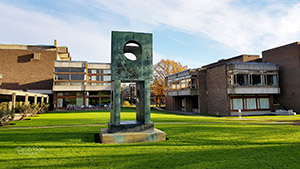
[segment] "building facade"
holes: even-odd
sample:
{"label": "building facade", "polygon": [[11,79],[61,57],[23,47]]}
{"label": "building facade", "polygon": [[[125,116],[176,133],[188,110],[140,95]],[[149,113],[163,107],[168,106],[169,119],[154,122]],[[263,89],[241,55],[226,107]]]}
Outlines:
{"label": "building facade", "polygon": [[265,62],[274,63],[278,64],[280,69],[279,72],[280,82],[279,80],[279,85],[281,89],[281,94],[274,97],[276,104],[280,107],[287,110],[293,109],[296,112],[300,112],[300,102],[299,98],[300,94],[300,65],[300,42],[296,42],[264,51],[262,53],[262,61]]}
{"label": "building facade", "polygon": [[53,82],[53,91],[54,99],[53,101],[55,109],[64,109],[72,107],[84,108],[85,107],[91,107],[95,108],[108,107],[110,106],[111,84],[111,77],[110,64],[106,63],[91,63],[80,61],[55,61],[54,65]]}
{"label": "building facade", "polygon": [[166,98],[167,102],[166,108],[169,110],[177,110],[191,112],[197,112],[203,114],[228,115],[237,115],[238,110],[242,110],[244,115],[250,115],[269,114],[273,109],[273,97],[280,93],[278,78],[278,72],[279,68],[277,64],[254,62],[260,57],[256,55],[243,55],[224,60],[221,60],[215,63],[210,64],[197,69],[190,69],[171,75],[166,78],[166,84],[167,94]]}

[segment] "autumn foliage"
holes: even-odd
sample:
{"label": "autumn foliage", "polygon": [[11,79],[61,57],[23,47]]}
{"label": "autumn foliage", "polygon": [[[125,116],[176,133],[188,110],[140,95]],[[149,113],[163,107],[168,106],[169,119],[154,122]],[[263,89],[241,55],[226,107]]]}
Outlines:
{"label": "autumn foliage", "polygon": [[172,60],[166,59],[167,60],[163,59],[162,60],[153,66],[153,83],[151,86],[151,92],[155,95],[164,95],[165,93],[165,78],[170,75],[188,69],[188,66],[181,66],[183,65],[179,62],[176,62]]}

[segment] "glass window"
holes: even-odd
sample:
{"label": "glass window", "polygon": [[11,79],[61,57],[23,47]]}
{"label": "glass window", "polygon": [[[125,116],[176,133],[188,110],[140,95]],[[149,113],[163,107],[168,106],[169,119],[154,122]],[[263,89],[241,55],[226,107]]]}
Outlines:
{"label": "glass window", "polygon": [[277,75],[266,75],[266,84],[269,86],[277,86]]}
{"label": "glass window", "polygon": [[100,80],[105,81],[111,81],[111,76],[105,75],[101,76],[102,79]]}
{"label": "glass window", "polygon": [[69,80],[69,74],[62,74],[60,75],[55,75],[55,80]]}
{"label": "glass window", "polygon": [[245,101],[247,111],[248,110],[252,110],[257,109],[256,102],[256,98],[246,98]]}
{"label": "glass window", "polygon": [[63,92],[64,96],[83,96],[83,92]]}
{"label": "glass window", "polygon": [[88,73],[93,74],[97,74],[101,73],[101,70],[99,69],[88,69]]}
{"label": "glass window", "polygon": [[71,72],[85,72],[85,68],[71,68]]}
{"label": "glass window", "polygon": [[91,76],[89,76],[89,81],[99,81],[99,76],[95,75]]}
{"label": "glass window", "polygon": [[100,91],[99,94],[102,95],[110,95],[112,93],[109,91]]}
{"label": "glass window", "polygon": [[259,98],[259,103],[260,107],[258,108],[263,109],[270,109],[269,100],[269,98]]}
{"label": "glass window", "polygon": [[57,99],[57,107],[59,108],[63,107],[63,99],[61,98],[59,99]]}
{"label": "glass window", "polygon": [[71,80],[85,80],[84,76],[85,78],[85,75],[81,74],[71,74]]}
{"label": "glass window", "polygon": [[252,84],[258,86],[262,86],[263,84],[263,76],[261,75],[252,75]]}
{"label": "glass window", "polygon": [[248,75],[246,74],[236,74],[235,83],[236,85],[243,86],[247,86],[248,84]]}
{"label": "glass window", "polygon": [[243,99],[241,98],[236,98],[232,99],[233,108],[232,106],[233,110],[237,110],[241,109],[242,111],[243,107]]}
{"label": "glass window", "polygon": [[62,67],[56,67],[55,70],[55,72],[69,72],[70,70],[70,68]]}
{"label": "glass window", "polygon": [[89,100],[87,101],[89,101],[88,105],[97,106],[99,106],[99,103],[100,99],[98,98],[89,98]]}
{"label": "glass window", "polygon": [[110,97],[101,97],[101,102],[100,103],[101,107],[107,107],[110,103],[111,102]]}
{"label": "glass window", "polygon": [[80,106],[79,107],[83,105],[84,103],[83,102],[83,98],[82,97],[80,98],[76,98],[76,106]]}
{"label": "glass window", "polygon": [[103,74],[111,74],[111,70],[109,69],[105,69],[101,71],[103,71]]}
{"label": "glass window", "polygon": [[63,92],[57,92],[57,96],[63,96]]}

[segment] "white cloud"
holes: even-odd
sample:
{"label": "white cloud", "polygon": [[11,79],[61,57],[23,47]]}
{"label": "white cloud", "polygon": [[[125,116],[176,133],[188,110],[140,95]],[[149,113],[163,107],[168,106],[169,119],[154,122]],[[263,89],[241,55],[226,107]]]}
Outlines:
{"label": "white cloud", "polygon": [[0,43],[12,43],[35,44],[53,44],[53,40],[57,38],[59,45],[68,46],[71,53],[72,60],[86,60],[93,61],[110,62],[110,31],[106,31],[107,25],[104,24],[94,23],[86,19],[73,16],[72,18],[66,19],[62,19],[38,12],[30,11],[18,8],[3,4],[0,4],[1,25],[6,25],[0,27],[1,36]]}
{"label": "white cloud", "polygon": [[[270,0],[265,0],[266,5],[262,6],[250,4],[243,4],[243,2],[235,0],[221,0],[217,1],[205,0],[175,0],[171,1],[151,0],[144,1],[136,0],[128,0],[124,1],[120,0],[84,0],[70,1],[61,4],[72,4],[72,8],[68,7],[66,11],[58,11],[59,15],[48,14],[41,10],[37,10],[38,7],[27,8],[15,7],[0,2],[0,21],[2,26],[0,28],[0,43],[48,44],[52,44],[53,39],[57,39],[60,45],[64,45],[68,46],[73,60],[82,60],[106,62],[110,62],[110,30],[119,30],[144,31],[148,32],[159,31],[166,28],[191,34],[199,37],[204,36],[214,40],[240,53],[251,53],[256,54],[261,51],[269,48],[299,40],[300,34],[300,3],[292,5]],[[158,51],[154,51],[154,64],[163,58],[169,58],[179,61],[192,67],[197,67],[200,63],[195,64],[192,59],[183,58],[179,58],[175,56],[164,56]],[[85,15],[80,16],[80,12],[76,13],[76,7],[95,15],[92,17]]]}
{"label": "white cloud", "polygon": [[246,4],[241,4],[237,5],[239,1],[229,0],[212,1],[210,0],[184,0],[164,1],[156,0],[140,1],[136,0],[116,1],[109,1],[99,0],[93,5],[103,8],[119,15],[127,17],[134,23],[139,22],[149,24],[153,27],[163,25],[167,26],[171,28],[192,34],[202,36],[206,36],[214,40],[224,44],[241,53],[254,52],[258,52],[267,48],[296,41],[300,34],[300,20],[298,19],[300,14],[300,3],[292,6],[274,1],[264,1],[268,5],[257,7]]}

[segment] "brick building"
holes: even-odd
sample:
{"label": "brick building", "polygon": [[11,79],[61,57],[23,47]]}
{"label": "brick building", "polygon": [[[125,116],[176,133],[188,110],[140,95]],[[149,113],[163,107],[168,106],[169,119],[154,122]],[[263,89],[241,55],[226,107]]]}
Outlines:
{"label": "brick building", "polygon": [[281,105],[285,109],[291,109],[296,112],[300,113],[300,99],[299,101],[300,92],[300,42],[296,42],[264,51],[262,53],[262,61],[265,62],[275,63],[278,64],[280,69],[279,74],[280,79],[279,83],[281,90],[281,94],[274,97],[276,103]]}
{"label": "brick building", "polygon": [[[56,39],[53,45],[8,45],[6,44],[0,45],[0,72],[1,76],[0,81],[0,89],[20,91],[44,94],[50,95],[49,101],[54,108],[66,108],[69,106],[82,107],[97,107],[107,105],[110,103],[110,64],[106,63],[88,63],[84,61],[72,61],[67,47],[62,46],[58,46]],[[0,101],[7,101],[11,100],[11,96],[0,95]],[[33,98],[29,98],[29,102],[33,102]]]}
{"label": "brick building", "polygon": [[228,115],[237,115],[238,110],[241,109],[244,115],[270,114],[273,109],[273,97],[281,92],[278,85],[278,65],[271,63],[260,63],[259,55],[243,55],[224,60],[221,60],[215,63],[210,64],[197,69],[190,69],[171,75],[166,78],[166,84],[167,94],[166,98],[167,102],[166,108],[169,110],[178,110],[192,112],[197,112],[205,114]]}

